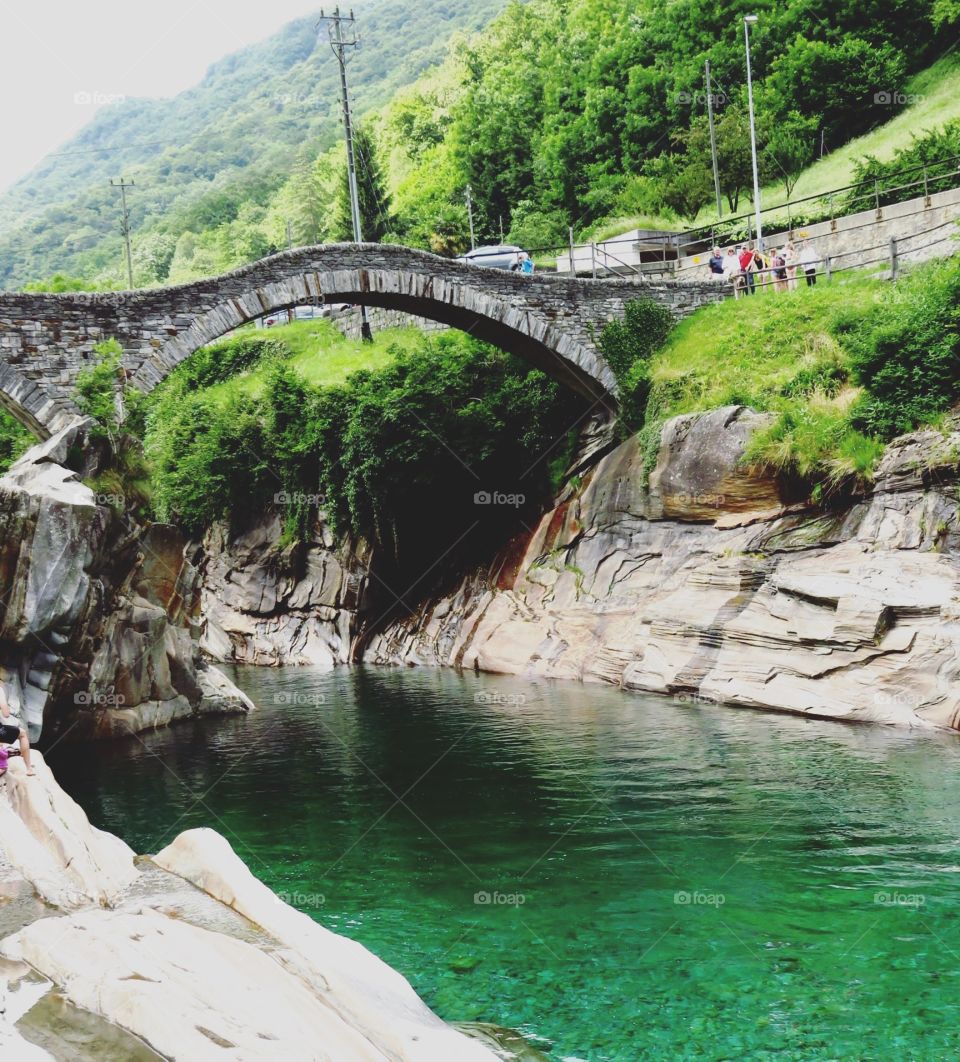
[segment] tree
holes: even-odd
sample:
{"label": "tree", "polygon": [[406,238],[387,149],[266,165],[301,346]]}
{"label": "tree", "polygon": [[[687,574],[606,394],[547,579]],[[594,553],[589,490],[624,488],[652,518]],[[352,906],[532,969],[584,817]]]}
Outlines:
{"label": "tree", "polygon": [[781,120],[777,122],[767,136],[762,152],[762,161],[766,172],[779,177],[783,182],[788,200],[802,172],[815,159],[819,116],[805,117],[796,111],[792,111]]}
{"label": "tree", "polygon": [[960,20],[960,0],[935,0],[932,13],[934,25],[938,28],[943,28],[951,25]]}
{"label": "tree", "polygon": [[133,263],[138,285],[162,284],[167,280],[178,241],[171,235],[159,232],[152,232],[136,239],[133,250]]}
{"label": "tree", "polygon": [[[385,176],[380,164],[377,147],[371,134],[361,125],[354,130],[354,150],[356,162],[358,193],[362,235],[364,242],[381,242],[392,227],[391,200]],[[354,237],[351,216],[349,181],[347,169],[344,163],[339,197],[336,235],[339,240],[350,242]]]}

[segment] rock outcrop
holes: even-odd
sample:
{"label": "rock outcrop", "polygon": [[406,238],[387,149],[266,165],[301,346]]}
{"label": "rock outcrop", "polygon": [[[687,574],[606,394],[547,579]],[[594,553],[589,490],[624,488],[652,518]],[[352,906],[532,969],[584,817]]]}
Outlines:
{"label": "rock outcrop", "polygon": [[[151,861],[134,862],[132,851],[118,839],[92,828],[82,810],[60,789],[38,753],[36,777],[27,780],[22,762],[14,761],[0,785],[0,868],[12,864],[46,904],[42,914],[0,940],[0,977],[15,1000],[39,990],[26,978],[42,977],[76,1007],[134,1035],[164,1057],[175,1059],[302,1060],[329,1059],[338,1062],[493,1062],[497,1055],[444,1023],[424,1005],[407,981],[360,945],[329,932],[289,906],[256,880],[222,837],[210,830],[187,831]],[[0,1045],[18,1060],[52,1057],[21,1038],[17,1026],[23,1008],[0,1007]]]}
{"label": "rock outcrop", "polygon": [[33,740],[124,735],[202,712],[246,710],[253,706],[223,675],[210,673],[198,647],[199,573],[185,557],[186,542],[178,528],[155,524],[145,526],[118,511],[117,499],[97,496],[68,465],[75,454],[86,448],[86,423],[77,422],[26,453],[0,481],[0,662],[4,665],[6,694],[26,722]]}
{"label": "rock outcrop", "polygon": [[282,524],[280,515],[269,512],[232,536],[223,524],[215,525],[206,535],[199,561],[203,572],[201,611],[203,618],[202,648],[213,660],[266,665],[305,664],[328,668],[348,662],[366,584],[370,553],[364,544],[337,543],[323,519],[317,520],[312,540],[284,549],[280,547]]}
{"label": "rock outcrop", "polygon": [[529,542],[518,573],[504,584],[502,570],[474,573],[448,594],[370,639],[364,659],[381,664],[425,664],[617,684],[628,689],[674,694],[731,704],[909,726],[960,728],[960,571],[957,487],[960,433],[917,432],[890,445],[871,493],[832,510],[793,504],[782,483],[742,464],[745,445],[761,418],[738,406],[670,421],[663,431],[656,467],[644,483],[643,456],[634,438],[606,456],[544,516]]}

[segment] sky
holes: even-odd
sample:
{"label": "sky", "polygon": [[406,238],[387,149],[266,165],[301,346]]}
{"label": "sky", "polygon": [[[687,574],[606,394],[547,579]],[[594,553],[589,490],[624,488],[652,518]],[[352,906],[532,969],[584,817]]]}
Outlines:
{"label": "sky", "polygon": [[0,0],[0,119],[4,136],[0,150],[0,190],[5,188],[86,125],[98,109],[122,97],[169,97],[197,83],[212,63],[235,50],[268,37],[292,19],[318,11],[324,0],[161,0]]}

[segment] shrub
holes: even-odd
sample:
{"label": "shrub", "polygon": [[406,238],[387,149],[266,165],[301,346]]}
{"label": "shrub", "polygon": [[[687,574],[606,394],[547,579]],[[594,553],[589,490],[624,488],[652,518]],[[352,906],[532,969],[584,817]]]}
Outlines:
{"label": "shrub", "polygon": [[118,378],[122,348],[115,339],[109,339],[96,345],[93,349],[98,358],[93,366],[80,372],[75,385],[77,405],[81,412],[92,419],[95,424],[90,433],[94,439],[105,440],[114,448],[120,431],[121,409],[118,400],[119,393]]}
{"label": "shrub", "polygon": [[4,472],[28,449],[37,441],[32,434],[4,410],[0,407],[0,475]]}
{"label": "shrub", "polygon": [[878,303],[858,327],[849,328],[846,335],[855,377],[867,389],[854,410],[854,425],[861,430],[888,439],[935,418],[960,399],[960,260],[954,259],[935,268],[923,270],[901,282],[888,298]]}
{"label": "shrub", "polygon": [[[354,373],[340,387],[314,388],[282,362],[272,366],[260,397],[212,396],[188,389],[181,378],[164,387],[147,419],[147,451],[153,462],[157,509],[163,519],[177,519],[197,535],[214,519],[260,511],[284,492],[285,539],[302,539],[310,533],[319,495],[325,499],[324,510],[337,533],[364,537],[379,546],[397,567],[420,576],[446,558],[475,559],[539,513],[539,508],[554,487],[559,465],[569,461],[570,434],[582,402],[542,373],[491,347],[456,332],[424,339],[414,351],[392,350],[395,361],[385,369]],[[474,496],[485,492],[525,496],[519,505],[478,504]]]}
{"label": "shrub", "polygon": [[200,349],[178,367],[172,375],[186,386],[194,388],[204,388],[226,380],[267,360],[283,361],[291,356],[291,350],[285,343],[258,335],[241,334],[215,343]]}
{"label": "shrub", "polygon": [[649,360],[664,344],[675,322],[668,308],[652,299],[645,297],[626,303],[623,321],[612,321],[605,326],[600,337],[600,348],[617,380],[620,392],[621,423],[629,433],[642,427],[650,384]]}

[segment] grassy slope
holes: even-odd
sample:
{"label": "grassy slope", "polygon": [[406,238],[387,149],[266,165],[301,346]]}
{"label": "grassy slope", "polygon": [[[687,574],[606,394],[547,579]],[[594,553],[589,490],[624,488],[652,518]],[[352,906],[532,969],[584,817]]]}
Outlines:
{"label": "grassy slope", "polygon": [[865,310],[889,292],[889,283],[862,277],[852,277],[808,289],[804,287],[783,294],[768,293],[705,307],[678,325],[664,348],[651,362],[653,382],[670,388],[669,415],[704,410],[741,401],[765,410],[782,388],[801,370],[833,357],[843,360],[844,350],[831,333],[830,325],[836,314]]}
{"label": "grassy slope", "polygon": [[[295,322],[272,328],[261,334],[286,344],[294,353],[286,363],[311,384],[319,387],[334,386],[343,382],[352,373],[363,370],[371,371],[383,368],[393,361],[395,349],[412,349],[421,341],[423,333],[417,328],[389,329],[376,333],[371,344],[345,338],[330,322],[320,320]],[[258,367],[207,389],[207,394],[223,400],[238,392],[256,396],[262,392],[267,368]]]}
{"label": "grassy slope", "polygon": [[860,391],[849,382],[823,386],[833,374],[844,376],[849,369],[849,355],[831,326],[837,317],[865,314],[876,302],[889,297],[889,283],[854,274],[838,281],[780,294],[771,293],[706,307],[683,321],[651,363],[652,391],[648,421],[652,414],[658,424],[670,416],[738,403],[782,415],[776,428],[756,438],[751,456],[771,466],[794,469],[802,474],[840,478],[851,472],[868,479],[883,446],[851,429],[847,412]]}
{"label": "grassy slope", "polygon": [[[906,108],[885,124],[839,148],[805,171],[792,194],[793,199],[820,194],[851,183],[855,161],[869,155],[888,162],[898,149],[909,146],[913,137],[941,126],[953,119],[960,118],[960,52],[944,58],[910,80],[905,89],[905,94],[919,97],[917,101]],[[783,188],[766,189],[761,199],[769,205],[786,201]]]}

